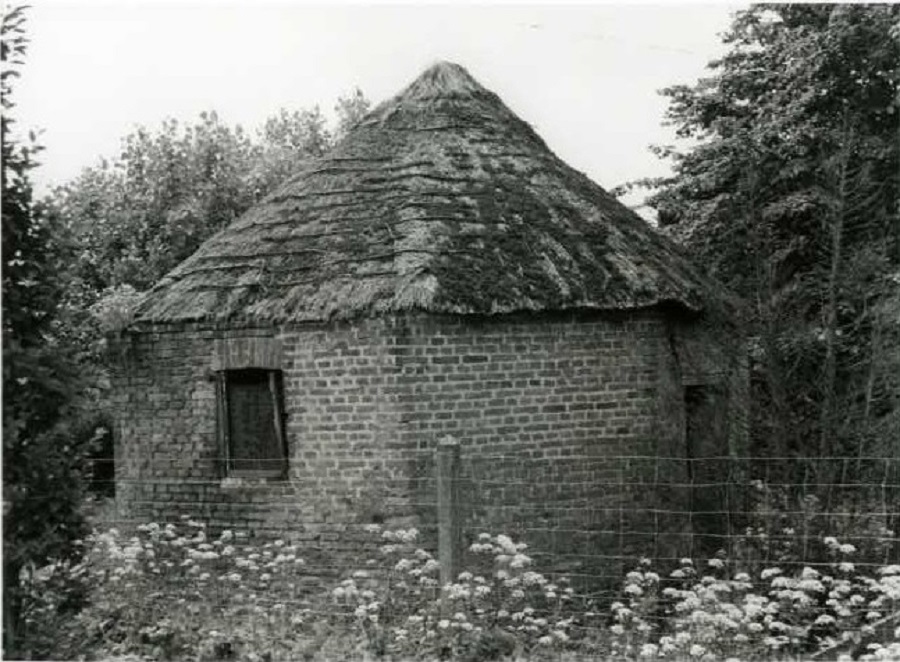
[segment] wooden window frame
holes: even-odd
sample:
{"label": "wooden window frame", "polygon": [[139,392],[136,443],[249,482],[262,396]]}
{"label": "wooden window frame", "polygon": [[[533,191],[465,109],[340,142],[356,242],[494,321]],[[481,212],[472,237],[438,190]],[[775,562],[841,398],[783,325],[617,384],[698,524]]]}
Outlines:
{"label": "wooden window frame", "polygon": [[[283,402],[283,375],[281,369],[248,367],[246,368],[220,369],[215,372],[217,436],[220,462],[220,474],[222,478],[281,479],[286,476],[288,467],[288,451],[285,430],[285,418]],[[247,469],[235,468],[232,450],[228,389],[228,374],[247,369],[254,369],[266,372],[268,377],[269,392],[273,405],[273,421],[278,447],[282,453],[277,467],[269,469]]]}

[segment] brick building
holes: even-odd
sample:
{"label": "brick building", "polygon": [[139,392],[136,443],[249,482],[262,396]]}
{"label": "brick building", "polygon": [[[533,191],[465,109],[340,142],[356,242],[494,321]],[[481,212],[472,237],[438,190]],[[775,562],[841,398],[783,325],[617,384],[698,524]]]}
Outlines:
{"label": "brick building", "polygon": [[[528,125],[457,65],[439,63],[365,117],[343,141],[205,244],[147,294],[126,334],[117,384],[116,466],[118,506],[132,517],[164,519],[183,514],[260,534],[286,535],[334,554],[352,550],[360,524],[416,521],[425,529],[434,516],[432,452],[438,439],[450,433],[461,443],[467,523],[513,533],[524,521],[547,521],[546,535],[531,534],[533,548],[608,548],[608,513],[626,503],[649,504],[680,497],[660,484],[660,473],[684,471],[667,459],[739,453],[745,426],[746,372],[727,297],[691,265],[673,245],[597,185],[559,160]],[[595,504],[595,515],[567,522],[561,514],[570,503]],[[578,540],[551,530],[579,530]],[[685,524],[674,520],[665,525],[675,532]]]}

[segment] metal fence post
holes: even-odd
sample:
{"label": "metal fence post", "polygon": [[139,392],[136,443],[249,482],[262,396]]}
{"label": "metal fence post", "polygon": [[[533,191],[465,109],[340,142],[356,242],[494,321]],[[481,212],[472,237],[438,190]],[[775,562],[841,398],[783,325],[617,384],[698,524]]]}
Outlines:
{"label": "metal fence post", "polygon": [[439,440],[436,451],[437,520],[438,524],[438,558],[440,565],[441,599],[442,612],[447,609],[444,587],[456,580],[459,570],[459,557],[461,537],[461,530],[459,518],[459,493],[458,486],[460,455],[460,445],[456,439],[449,435]]}

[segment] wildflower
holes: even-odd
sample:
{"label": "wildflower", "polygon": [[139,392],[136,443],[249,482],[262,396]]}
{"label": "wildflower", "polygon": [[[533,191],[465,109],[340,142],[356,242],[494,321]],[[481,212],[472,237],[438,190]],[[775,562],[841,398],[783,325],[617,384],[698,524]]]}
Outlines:
{"label": "wildflower", "polygon": [[227,580],[234,582],[234,583],[238,583],[242,580],[242,576],[238,573],[232,573],[227,576]]}
{"label": "wildflower", "polygon": [[689,650],[689,654],[693,657],[702,657],[706,653],[706,649],[702,645],[698,644],[693,644]]}
{"label": "wildflower", "polygon": [[516,553],[516,546],[514,542],[506,535],[501,534],[496,537],[495,541],[502,549],[505,552],[512,555]]}
{"label": "wildflower", "polygon": [[657,656],[659,649],[657,645],[650,643],[646,643],[641,647],[640,652],[640,657],[653,658]]}
{"label": "wildflower", "polygon": [[670,636],[664,636],[659,639],[661,652],[665,655],[675,651],[676,647],[673,638]]}
{"label": "wildflower", "polygon": [[541,637],[538,639],[538,644],[546,646],[550,646],[553,642],[553,638],[550,635],[546,635]]}
{"label": "wildflower", "polygon": [[513,557],[510,563],[510,567],[516,569],[522,568],[531,563],[531,558],[525,555],[526,554],[516,553]]}
{"label": "wildflower", "polygon": [[708,566],[715,569],[722,569],[725,565],[723,560],[717,558],[713,558],[708,560]]}
{"label": "wildflower", "polygon": [[446,619],[443,619],[438,622],[438,627],[441,629],[447,629],[450,625],[450,621]]}

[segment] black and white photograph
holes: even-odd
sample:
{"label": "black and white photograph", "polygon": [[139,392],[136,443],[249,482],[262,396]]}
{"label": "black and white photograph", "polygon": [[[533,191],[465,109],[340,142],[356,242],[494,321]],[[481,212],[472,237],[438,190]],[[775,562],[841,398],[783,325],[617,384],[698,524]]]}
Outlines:
{"label": "black and white photograph", "polygon": [[6,0],[0,9],[2,53],[2,659],[131,662],[445,661],[900,662],[900,4],[711,3],[307,2],[284,0]]}

